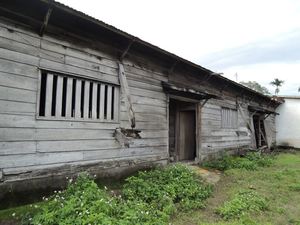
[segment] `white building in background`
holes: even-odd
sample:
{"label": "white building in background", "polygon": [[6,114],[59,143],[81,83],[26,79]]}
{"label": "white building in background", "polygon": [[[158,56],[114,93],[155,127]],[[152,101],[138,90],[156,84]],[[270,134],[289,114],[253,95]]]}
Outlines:
{"label": "white building in background", "polygon": [[276,110],[280,115],[276,116],[276,128],[277,132],[276,137],[277,145],[285,145],[297,148],[300,148],[300,96],[280,96],[284,99],[284,103],[279,106]]}

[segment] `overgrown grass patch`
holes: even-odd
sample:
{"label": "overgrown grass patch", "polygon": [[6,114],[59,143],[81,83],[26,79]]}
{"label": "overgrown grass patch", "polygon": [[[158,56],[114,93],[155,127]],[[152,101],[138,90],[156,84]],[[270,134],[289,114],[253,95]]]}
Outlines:
{"label": "overgrown grass patch", "polygon": [[[180,213],[179,216],[173,219],[174,225],[183,225],[187,224],[192,225],[258,225],[280,225],[285,224],[300,225],[300,192],[296,191],[300,178],[300,153],[281,153],[275,156],[270,166],[264,167],[259,167],[255,170],[250,170],[235,168],[226,170],[219,183],[215,186],[213,195],[207,201],[207,208],[185,213]],[[260,196],[266,199],[268,207],[267,210],[250,212],[241,218],[224,219],[222,216],[216,213],[216,209],[222,207],[227,202],[233,199],[240,190],[253,190]]]}
{"label": "overgrown grass patch", "polygon": [[288,186],[291,191],[296,191],[300,192],[300,182],[292,184],[291,184]]}
{"label": "overgrown grass patch", "polygon": [[198,208],[202,208],[204,205],[204,200],[210,196],[212,190],[211,186],[207,185],[189,168],[178,163],[177,165],[171,166],[163,170],[154,170],[146,172],[139,172],[138,175],[128,178],[124,186],[123,193],[125,198],[131,200],[138,198],[139,199],[150,204],[154,204],[164,211],[165,209],[172,210],[179,209],[186,210]]}
{"label": "overgrown grass patch", "polygon": [[206,162],[202,164],[205,167],[217,169],[223,171],[230,169],[241,169],[252,170],[256,170],[260,167],[266,167],[271,165],[273,161],[274,157],[272,157],[269,155],[265,155],[258,153],[249,153],[244,156],[245,157],[235,156],[230,156],[226,155],[223,157],[219,159]]}
{"label": "overgrown grass patch", "polygon": [[219,214],[225,219],[239,218],[251,212],[258,212],[266,210],[268,206],[267,199],[260,195],[255,191],[251,190],[240,190],[239,192],[235,194],[233,198],[230,200],[225,202],[222,206],[217,209],[217,213]]}
{"label": "overgrown grass patch", "polygon": [[135,176],[127,178],[122,189],[119,194],[109,190],[105,187],[101,188],[90,178],[85,174],[80,175],[75,182],[71,180],[67,190],[57,192],[49,198],[44,198],[44,203],[36,213],[27,216],[26,224],[41,224],[45,225],[62,224],[104,224],[121,225],[142,224],[155,225],[168,224],[170,217],[177,211],[204,208],[204,202],[210,195],[212,190],[210,185],[205,184],[192,170],[185,166],[181,165],[173,165],[162,169],[156,169],[148,171],[141,171]]}

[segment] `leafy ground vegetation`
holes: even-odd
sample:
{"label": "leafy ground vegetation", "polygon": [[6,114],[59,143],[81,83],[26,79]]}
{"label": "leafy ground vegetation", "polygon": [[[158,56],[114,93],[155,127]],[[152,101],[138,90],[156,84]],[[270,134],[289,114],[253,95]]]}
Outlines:
{"label": "leafy ground vegetation", "polygon": [[198,177],[196,173],[188,167],[179,164],[166,167],[165,169],[156,169],[148,171],[141,171],[137,175],[128,177],[122,185],[118,185],[118,190],[96,184],[91,178],[83,174],[75,180],[71,180],[68,188],[64,191],[57,191],[51,196],[36,204],[23,206],[0,211],[0,221],[7,221],[1,224],[113,224],[143,224],[205,225],[286,225],[290,224],[300,225],[300,153],[282,153],[274,157],[261,155],[253,153],[243,157],[229,157],[205,164],[206,167],[215,168],[224,171],[221,179],[213,188]]}
{"label": "leafy ground vegetation", "polygon": [[274,157],[264,156],[260,157],[256,154],[239,159],[235,157],[227,157],[223,160],[219,160],[220,164],[213,162],[205,166],[216,167],[225,171],[220,182],[215,186],[213,195],[208,200],[206,209],[196,210],[186,213],[180,213],[172,220],[173,224],[178,225],[188,224],[189,225],[300,225],[300,152],[293,153],[282,153]]}
{"label": "leafy ground vegetation", "polygon": [[132,176],[126,179],[122,188],[116,192],[110,190],[106,187],[99,187],[88,175],[84,174],[80,175],[75,181],[71,180],[68,188],[64,191],[55,192],[50,198],[44,198],[44,202],[30,208],[30,212],[24,213],[24,211],[15,212],[9,211],[12,216],[21,218],[23,224],[41,224],[45,225],[64,224],[68,224],[72,225],[81,224],[130,225],[134,224],[159,225],[168,223],[172,215],[179,211],[186,211],[194,209],[199,209],[205,206],[205,201],[210,195],[212,191],[211,186],[207,184],[192,170],[188,167],[183,165],[177,164],[165,168],[139,172],[136,176]]}

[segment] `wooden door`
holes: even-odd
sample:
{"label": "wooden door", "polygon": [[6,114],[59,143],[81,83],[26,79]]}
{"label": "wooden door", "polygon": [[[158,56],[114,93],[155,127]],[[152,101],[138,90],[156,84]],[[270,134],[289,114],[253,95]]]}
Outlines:
{"label": "wooden door", "polygon": [[180,111],[179,114],[179,160],[194,160],[196,155],[196,144],[195,123],[195,111]]}

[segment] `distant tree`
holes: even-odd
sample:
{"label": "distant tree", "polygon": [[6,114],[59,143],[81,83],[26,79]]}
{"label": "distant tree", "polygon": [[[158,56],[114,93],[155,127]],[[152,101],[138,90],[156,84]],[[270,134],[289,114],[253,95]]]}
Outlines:
{"label": "distant tree", "polygon": [[300,86],[298,89],[298,92],[300,92]]}
{"label": "distant tree", "polygon": [[247,87],[263,94],[268,95],[270,94],[269,90],[265,87],[259,84],[259,83],[255,81],[251,81],[245,82],[242,81],[239,83]]}
{"label": "distant tree", "polygon": [[283,80],[278,80],[280,79],[276,78],[274,80],[270,82],[271,85],[276,87],[275,91],[275,95],[277,95],[278,94],[280,90],[279,87],[281,87],[284,82]]}

